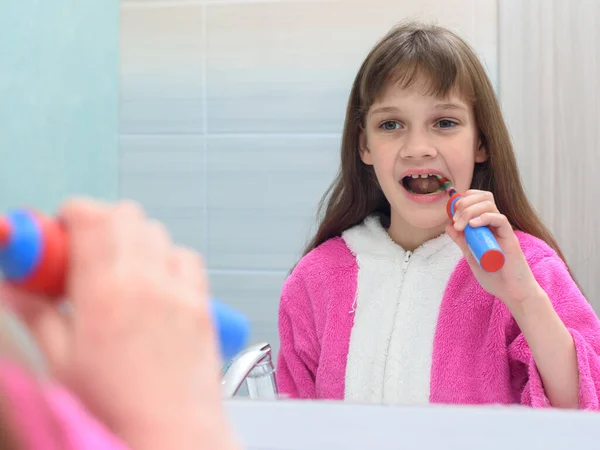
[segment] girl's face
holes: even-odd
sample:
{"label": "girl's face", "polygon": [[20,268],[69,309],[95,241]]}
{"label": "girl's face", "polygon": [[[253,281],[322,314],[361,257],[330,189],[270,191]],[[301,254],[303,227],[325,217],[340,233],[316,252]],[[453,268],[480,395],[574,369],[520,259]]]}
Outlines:
{"label": "girl's face", "polygon": [[475,164],[487,160],[486,150],[481,146],[472,106],[456,92],[442,98],[425,94],[428,84],[418,80],[407,89],[391,84],[370,108],[365,120],[365,128],[361,136],[361,158],[364,163],[373,167],[379,183],[391,207],[391,229],[400,226],[405,230],[403,234],[413,232],[423,236],[423,230],[431,230],[429,239],[442,232],[448,219],[446,212],[447,194],[442,190],[437,178],[430,175],[439,174],[449,179],[459,193],[470,188]]}

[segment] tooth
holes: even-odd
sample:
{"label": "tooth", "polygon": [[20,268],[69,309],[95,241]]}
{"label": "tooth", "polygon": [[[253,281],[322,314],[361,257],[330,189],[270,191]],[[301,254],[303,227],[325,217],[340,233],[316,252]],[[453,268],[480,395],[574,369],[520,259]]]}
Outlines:
{"label": "tooth", "polygon": [[413,174],[410,176],[414,179],[420,178],[419,177],[419,175],[417,174]]}
{"label": "tooth", "polygon": [[428,176],[427,174],[421,174],[421,178],[425,179],[429,177]]}

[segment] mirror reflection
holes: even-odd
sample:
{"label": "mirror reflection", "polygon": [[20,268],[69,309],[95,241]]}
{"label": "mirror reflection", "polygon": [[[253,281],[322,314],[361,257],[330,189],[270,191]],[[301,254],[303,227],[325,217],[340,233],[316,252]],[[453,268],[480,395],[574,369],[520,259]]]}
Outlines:
{"label": "mirror reflection", "polygon": [[593,171],[598,162],[598,108],[594,100],[600,68],[589,55],[598,53],[592,31],[600,11],[590,4],[554,3],[552,21],[537,3],[487,1],[457,9],[454,4],[377,1],[373,3],[354,2],[163,4],[121,1],[121,196],[138,200],[155,216],[166,223],[178,241],[205,254],[214,295],[243,311],[251,319],[252,333],[247,349],[223,367],[224,395],[257,398],[343,400],[352,403],[421,404],[512,404],[597,409],[600,378],[599,288],[594,276],[599,266],[594,192],[600,187]]}

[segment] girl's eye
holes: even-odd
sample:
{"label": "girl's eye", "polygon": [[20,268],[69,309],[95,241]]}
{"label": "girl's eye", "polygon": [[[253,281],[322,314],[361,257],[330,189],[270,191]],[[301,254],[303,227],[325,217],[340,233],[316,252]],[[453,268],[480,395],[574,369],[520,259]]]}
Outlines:
{"label": "girl's eye", "polygon": [[399,128],[400,126],[400,124],[398,122],[394,121],[387,121],[382,124],[381,124],[380,128],[381,128],[386,131],[392,131]]}
{"label": "girl's eye", "polygon": [[437,122],[437,125],[441,128],[451,128],[457,125],[457,123],[451,120],[446,119],[442,119]]}

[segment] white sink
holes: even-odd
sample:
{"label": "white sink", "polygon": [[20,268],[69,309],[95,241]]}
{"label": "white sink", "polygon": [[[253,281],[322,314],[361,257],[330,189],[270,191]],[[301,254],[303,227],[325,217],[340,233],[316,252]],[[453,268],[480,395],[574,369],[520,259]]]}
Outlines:
{"label": "white sink", "polygon": [[520,407],[457,407],[451,406],[400,407],[350,404],[338,402],[296,401],[288,400],[266,401],[233,399],[226,402],[231,419],[246,450],[386,450],[391,449],[414,450],[537,450],[596,449],[600,448],[600,413],[551,410],[536,410]]}

